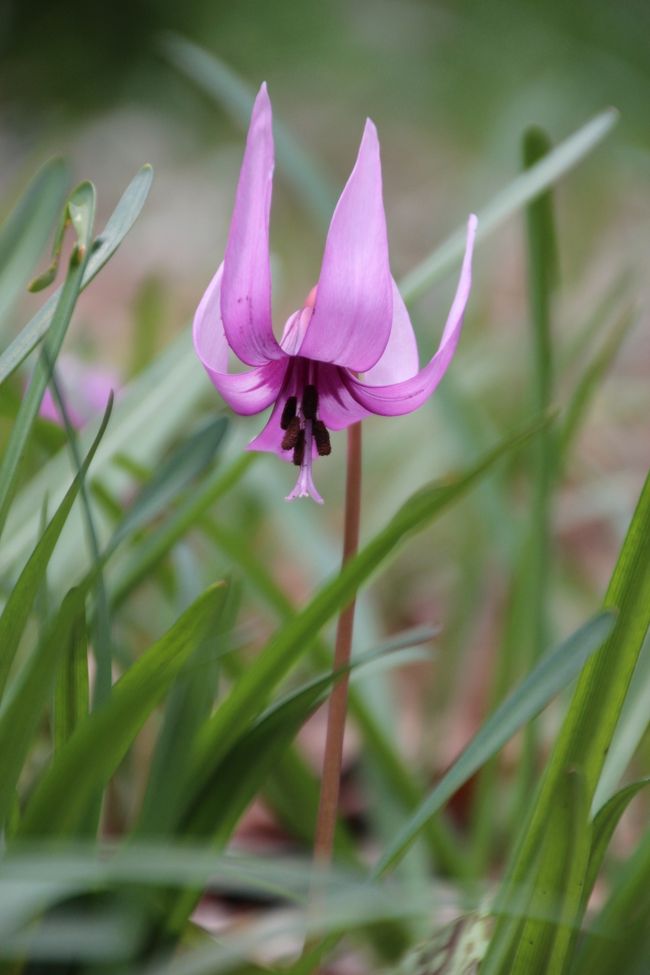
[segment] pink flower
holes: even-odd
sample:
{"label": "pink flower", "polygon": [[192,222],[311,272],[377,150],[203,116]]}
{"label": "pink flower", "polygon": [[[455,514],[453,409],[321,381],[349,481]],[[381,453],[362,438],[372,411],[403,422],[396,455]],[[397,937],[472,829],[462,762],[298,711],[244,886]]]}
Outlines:
{"label": "pink flower", "polygon": [[[297,483],[287,500],[308,496],[323,503],[312,479],[312,460],[330,453],[329,431],[341,430],[371,414],[394,416],[416,411],[431,395],[447,369],[457,345],[471,285],[471,262],[477,217],[469,218],[466,250],[458,287],[438,350],[426,366],[420,369],[415,337],[404,302],[391,275],[383,200],[379,144],[374,124],[367,120],[355,166],[336,206],[328,232],[319,280],[304,305],[288,319],[279,344],[272,330],[269,229],[274,153],[271,104],[264,83],[255,100],[224,259],[205,292],[195,315],[193,331],[195,349],[217,391],[235,412],[247,416],[274,406],[265,428],[249,445],[250,450],[271,451],[300,467]],[[245,373],[231,373],[228,369],[229,350],[251,369]]]}
{"label": "pink flower", "polygon": [[[67,413],[71,423],[77,429],[81,429],[90,419],[104,412],[111,391],[117,393],[121,387],[120,379],[115,372],[109,368],[86,363],[70,355],[60,355],[57,361],[57,377]],[[49,387],[44,395],[39,412],[41,417],[63,427],[63,419]]]}

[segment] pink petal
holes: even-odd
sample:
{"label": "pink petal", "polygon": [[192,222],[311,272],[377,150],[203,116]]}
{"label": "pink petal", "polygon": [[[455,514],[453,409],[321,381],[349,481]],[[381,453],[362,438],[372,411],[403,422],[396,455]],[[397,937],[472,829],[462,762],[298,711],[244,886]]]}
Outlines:
{"label": "pink petal", "polygon": [[393,280],[393,315],[390,336],[387,347],[378,361],[363,377],[366,383],[373,386],[390,385],[412,377],[419,371],[419,359],[416,339],[407,309],[396,285]]}
{"label": "pink petal", "polygon": [[224,265],[222,263],[212,279],[198,307],[193,324],[193,335],[195,350],[213,384],[226,402],[235,412],[245,415],[255,414],[263,410],[276,400],[282,386],[289,358],[285,356],[244,373],[228,373],[229,348],[220,314],[220,303]]}
{"label": "pink petal", "polygon": [[345,370],[340,367],[329,365],[320,365],[318,369],[319,417],[330,431],[336,431],[344,429],[352,424],[369,416],[370,412],[362,407],[349,391],[346,385],[344,376]]}
{"label": "pink petal", "polygon": [[370,369],[379,359],[389,340],[392,314],[392,292],[385,216],[382,197],[382,183],[379,145],[374,124],[369,119],[366,124],[356,163],[335,210],[327,237],[313,315],[300,350],[301,355],[312,359],[339,364],[358,372]]}
{"label": "pink petal", "polygon": [[222,319],[230,347],[243,362],[253,366],[262,365],[282,355],[272,332],[271,279],[269,252],[269,226],[274,158],[271,103],[264,83],[257,96],[252,114],[225,254],[221,306]]}
{"label": "pink petal", "polygon": [[414,376],[393,384],[380,386],[370,385],[359,380],[349,373],[344,376],[347,387],[357,402],[366,409],[376,414],[388,416],[409,413],[420,407],[431,395],[442,378],[454,354],[460,335],[465,310],[471,287],[471,264],[477,221],[473,214],[469,219],[465,254],[457,290],[438,350],[428,364]]}

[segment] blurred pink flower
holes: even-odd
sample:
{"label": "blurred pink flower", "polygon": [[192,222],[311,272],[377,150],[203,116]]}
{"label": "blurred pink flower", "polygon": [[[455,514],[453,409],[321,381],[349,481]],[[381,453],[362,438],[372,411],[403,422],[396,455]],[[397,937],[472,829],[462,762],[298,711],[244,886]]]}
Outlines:
{"label": "blurred pink flower", "polygon": [[[248,445],[251,450],[270,451],[300,467],[297,483],[287,500],[308,496],[323,503],[311,477],[313,458],[331,453],[329,431],[343,429],[371,414],[391,416],[413,412],[429,398],[444,374],[456,349],[471,284],[471,262],[477,219],[469,217],[466,249],[458,287],[438,350],[426,366],[420,369],[416,341],[405,304],[391,275],[383,201],[379,144],[374,124],[367,119],[356,163],[335,209],[328,232],[319,280],[302,308],[289,317],[279,344],[272,330],[269,225],[274,159],[271,105],[264,83],[255,100],[224,259],[207,289],[194,317],[194,347],[216,389],[235,412],[248,416],[274,406],[264,430]],[[229,350],[252,369],[242,373],[228,372]]]}
{"label": "blurred pink flower", "polygon": [[[118,395],[121,388],[121,381],[116,371],[108,367],[91,364],[66,353],[58,357],[56,372],[67,413],[72,424],[76,429],[80,429],[95,416],[103,414],[111,391]],[[49,386],[43,398],[39,412],[41,417],[60,426],[65,425]]]}

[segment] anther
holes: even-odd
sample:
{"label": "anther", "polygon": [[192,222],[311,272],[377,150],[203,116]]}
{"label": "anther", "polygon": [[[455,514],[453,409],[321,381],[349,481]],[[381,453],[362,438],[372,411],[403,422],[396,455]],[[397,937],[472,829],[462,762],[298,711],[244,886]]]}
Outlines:
{"label": "anther", "polygon": [[297,409],[297,400],[296,396],[290,396],[285,403],[281,418],[280,425],[283,430],[287,430],[292,420],[295,418]]}
{"label": "anther", "polygon": [[293,452],[293,465],[301,467],[304,458],[305,446],[305,432],[303,429],[299,429],[296,443]]}
{"label": "anther", "polygon": [[312,383],[305,386],[302,399],[302,411],[303,415],[306,420],[315,420],[318,407],[318,393],[316,388]]}
{"label": "anther", "polygon": [[284,450],[291,450],[296,446],[301,432],[299,417],[295,416],[289,420],[286,428],[286,432],[281,443],[281,448]]}
{"label": "anther", "polygon": [[323,421],[319,420],[315,420],[313,423],[313,434],[319,456],[328,456],[331,452],[331,443],[329,433]]}

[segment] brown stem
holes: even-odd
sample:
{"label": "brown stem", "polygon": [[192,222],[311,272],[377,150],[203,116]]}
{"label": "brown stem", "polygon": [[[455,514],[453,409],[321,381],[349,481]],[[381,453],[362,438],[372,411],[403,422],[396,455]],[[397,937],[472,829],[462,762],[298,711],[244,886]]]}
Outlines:
{"label": "brown stem", "polygon": [[[326,738],[321,785],[320,800],[314,841],[314,859],[319,864],[328,864],[332,857],[339,799],[343,745],[347,707],[349,671],[336,682],[329,699]],[[358,551],[361,497],[361,424],[357,423],[348,428],[346,496],[342,566]],[[333,666],[334,672],[347,666],[350,660],[356,599],[353,599],[340,614],[337,627]]]}

